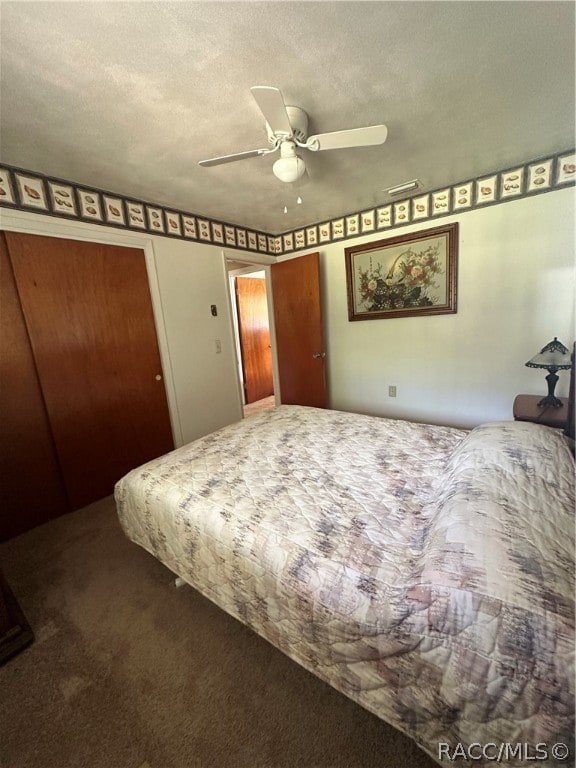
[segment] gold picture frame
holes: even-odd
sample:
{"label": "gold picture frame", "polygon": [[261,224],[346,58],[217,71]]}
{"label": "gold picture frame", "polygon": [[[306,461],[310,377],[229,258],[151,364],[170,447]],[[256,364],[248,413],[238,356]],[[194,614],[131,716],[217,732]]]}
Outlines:
{"label": "gold picture frame", "polygon": [[457,313],[457,284],[458,222],[446,225],[346,248],[345,253],[349,321],[428,315],[451,314]]}

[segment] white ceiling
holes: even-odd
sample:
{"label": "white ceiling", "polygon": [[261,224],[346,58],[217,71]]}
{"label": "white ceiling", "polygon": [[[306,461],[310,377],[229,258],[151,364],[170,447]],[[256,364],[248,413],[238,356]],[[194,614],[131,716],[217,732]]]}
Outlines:
{"label": "white ceiling", "polygon": [[[427,191],[574,147],[575,127],[575,4],[571,2],[375,2],[16,2],[1,0],[0,144],[1,162],[228,222],[276,233],[386,203],[385,188],[417,177]],[[311,134],[385,122],[390,132],[385,144],[376,147],[303,153],[311,175],[301,187],[282,183],[271,173],[276,154],[212,168],[198,167],[200,159],[268,146],[264,122],[249,89],[254,84],[280,87],[287,104],[295,104],[309,112]]]}

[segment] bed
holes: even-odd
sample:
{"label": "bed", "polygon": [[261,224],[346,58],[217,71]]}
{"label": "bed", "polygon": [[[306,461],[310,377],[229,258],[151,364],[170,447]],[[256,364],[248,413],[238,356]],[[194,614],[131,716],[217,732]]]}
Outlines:
{"label": "bed", "polygon": [[555,744],[566,744],[574,756],[574,458],[562,431],[524,422],[487,423],[470,431],[298,406],[281,406],[220,430],[132,471],[115,486],[117,509],[124,533],[185,581],[314,674],[406,734],[441,765],[467,753],[475,765],[493,765],[497,748],[510,751],[513,766],[534,765],[535,749],[543,759],[538,765],[557,765],[549,750]]}

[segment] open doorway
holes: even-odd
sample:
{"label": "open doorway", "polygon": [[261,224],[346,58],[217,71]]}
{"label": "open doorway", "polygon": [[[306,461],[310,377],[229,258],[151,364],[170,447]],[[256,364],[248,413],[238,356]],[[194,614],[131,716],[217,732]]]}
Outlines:
{"label": "open doorway", "polygon": [[270,315],[268,301],[267,270],[261,266],[249,265],[239,266],[238,263],[228,262],[229,287],[240,388],[244,418],[275,406],[274,364],[270,325]]}

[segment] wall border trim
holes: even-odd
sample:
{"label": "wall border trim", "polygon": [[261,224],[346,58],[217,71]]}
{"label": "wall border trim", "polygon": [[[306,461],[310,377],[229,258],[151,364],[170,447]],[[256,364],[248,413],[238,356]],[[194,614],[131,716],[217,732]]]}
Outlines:
{"label": "wall border trim", "polygon": [[416,223],[435,221],[445,216],[463,213],[563,188],[576,183],[576,153],[573,149],[535,159],[507,169],[496,171],[430,191],[420,191],[404,199],[384,202],[369,209],[350,213],[277,234],[242,227],[176,208],[163,206],[124,195],[5,164],[0,164],[0,208],[14,209],[74,221],[116,228],[132,232],[185,240],[258,254],[277,256],[388,230]]}

